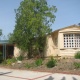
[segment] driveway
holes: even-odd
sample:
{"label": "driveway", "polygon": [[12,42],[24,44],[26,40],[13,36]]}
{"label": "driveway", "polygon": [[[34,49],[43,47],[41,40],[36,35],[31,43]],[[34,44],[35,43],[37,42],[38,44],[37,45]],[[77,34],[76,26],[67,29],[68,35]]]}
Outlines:
{"label": "driveway", "polygon": [[0,68],[0,80],[80,80],[80,76],[76,75],[70,75],[57,73],[53,73],[41,72],[32,71],[22,70],[18,70],[10,69]]}

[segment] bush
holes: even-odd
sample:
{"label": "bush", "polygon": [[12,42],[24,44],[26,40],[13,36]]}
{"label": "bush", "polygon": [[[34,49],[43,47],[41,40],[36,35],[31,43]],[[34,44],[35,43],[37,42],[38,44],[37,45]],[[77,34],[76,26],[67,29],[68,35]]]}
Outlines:
{"label": "bush", "polygon": [[18,58],[17,56],[17,60],[22,61],[23,60],[23,56],[21,54]]}
{"label": "bush", "polygon": [[75,56],[75,59],[80,59],[80,51],[79,51],[75,54],[74,58]]}
{"label": "bush", "polygon": [[7,65],[11,65],[12,61],[12,59],[7,59],[6,62]]}
{"label": "bush", "polygon": [[37,66],[33,63],[27,63],[26,62],[25,67],[29,69],[30,68],[36,67]]}
{"label": "bush", "polygon": [[48,68],[51,68],[55,66],[56,65],[56,61],[55,58],[54,60],[52,56],[51,59],[46,63],[48,64],[46,64]]}
{"label": "bush", "polygon": [[29,69],[30,67],[31,69],[31,64],[26,63],[25,66],[25,67]]}
{"label": "bush", "polygon": [[42,59],[38,59],[35,61],[35,65],[38,66],[42,65],[43,60]]}
{"label": "bush", "polygon": [[10,65],[15,62],[16,62],[16,59],[14,58],[10,59],[8,59],[3,61],[2,64],[5,64]]}
{"label": "bush", "polygon": [[75,68],[80,68],[80,63],[79,62],[75,62],[74,64]]}

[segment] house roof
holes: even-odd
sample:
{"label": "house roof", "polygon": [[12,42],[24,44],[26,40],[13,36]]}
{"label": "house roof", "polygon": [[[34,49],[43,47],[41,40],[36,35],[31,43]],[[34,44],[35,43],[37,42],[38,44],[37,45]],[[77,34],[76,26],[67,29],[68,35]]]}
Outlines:
{"label": "house roof", "polygon": [[63,30],[69,28],[77,27],[80,28],[80,26],[74,24],[74,25],[69,26],[56,30],[51,33],[57,32],[61,30]]}
{"label": "house roof", "polygon": [[10,41],[8,40],[0,40],[0,44],[12,44],[8,42]]}

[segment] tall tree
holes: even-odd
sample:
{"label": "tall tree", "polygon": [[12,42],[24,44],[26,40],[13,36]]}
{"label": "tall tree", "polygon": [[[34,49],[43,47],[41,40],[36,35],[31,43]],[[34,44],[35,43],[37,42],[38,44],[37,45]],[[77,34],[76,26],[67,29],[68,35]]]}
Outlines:
{"label": "tall tree", "polygon": [[0,29],[0,37],[2,34],[2,29]]}
{"label": "tall tree", "polygon": [[[2,35],[2,29],[0,29],[0,38]],[[1,37],[0,39],[1,41]]]}
{"label": "tall tree", "polygon": [[33,48],[35,52],[36,51],[35,53],[39,53],[43,52],[45,41],[45,36],[50,33],[52,29],[50,27],[52,23],[53,23],[55,19],[55,15],[54,14],[56,11],[57,10],[55,6],[50,6],[48,5],[46,0],[23,0],[20,4],[19,8],[15,10],[16,14],[16,23],[15,28],[13,34],[13,38],[12,38],[16,43],[19,48],[23,50],[28,51],[28,57],[31,57],[31,55],[33,51]]}

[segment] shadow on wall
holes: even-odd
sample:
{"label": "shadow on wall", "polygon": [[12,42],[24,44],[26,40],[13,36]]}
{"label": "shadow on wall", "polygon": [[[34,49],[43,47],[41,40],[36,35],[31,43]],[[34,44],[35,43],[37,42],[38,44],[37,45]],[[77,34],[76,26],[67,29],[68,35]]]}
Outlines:
{"label": "shadow on wall", "polygon": [[44,56],[53,56],[49,53],[51,53],[51,47],[52,43],[51,42],[52,36],[50,35],[48,35],[46,39],[46,42],[44,52]]}
{"label": "shadow on wall", "polygon": [[[55,79],[51,76],[50,76],[46,79],[44,80],[53,80]],[[74,77],[71,78],[74,80],[79,80]],[[66,80],[66,78],[64,77],[60,80]]]}

